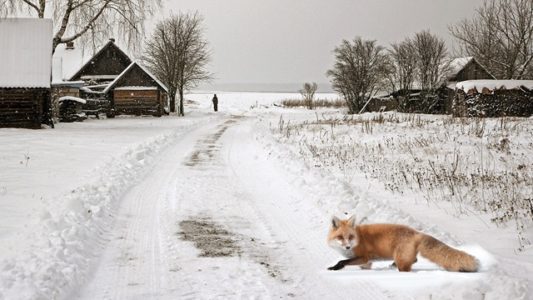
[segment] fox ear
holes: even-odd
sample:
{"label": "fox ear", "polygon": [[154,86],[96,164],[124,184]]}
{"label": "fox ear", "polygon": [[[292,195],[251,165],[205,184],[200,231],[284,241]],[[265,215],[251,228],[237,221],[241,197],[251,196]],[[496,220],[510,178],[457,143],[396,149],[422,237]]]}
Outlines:
{"label": "fox ear", "polygon": [[335,216],[333,216],[332,219],[332,227],[336,229],[337,228],[339,227],[341,221],[340,220],[340,219]]}
{"label": "fox ear", "polygon": [[356,227],[356,219],[354,215],[352,215],[348,220],[348,222],[347,220],[349,226],[354,227]]}

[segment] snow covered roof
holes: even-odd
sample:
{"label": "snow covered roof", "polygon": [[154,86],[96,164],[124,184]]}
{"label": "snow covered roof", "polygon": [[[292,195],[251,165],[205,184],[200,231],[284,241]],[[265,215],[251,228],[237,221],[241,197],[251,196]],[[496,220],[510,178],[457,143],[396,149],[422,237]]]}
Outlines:
{"label": "snow covered roof", "polygon": [[149,76],[162,88],[168,93],[168,90],[166,86],[153,75],[145,68],[140,64],[135,61],[134,61],[112,82],[111,82],[103,92],[106,93],[110,91],[118,82],[121,78],[127,74],[135,65],[139,67]]}
{"label": "snow covered roof", "polygon": [[80,77],[82,78],[80,79],[85,80],[114,80],[119,75],[85,75]]}
{"label": "snow covered roof", "polygon": [[458,82],[455,87],[459,90],[462,90],[466,93],[472,90],[476,90],[480,92],[485,89],[492,91],[500,89],[508,89],[506,90],[515,89],[519,89],[523,87],[527,88],[529,90],[533,90],[533,80],[470,80],[466,81]]}
{"label": "snow covered roof", "polygon": [[69,101],[73,101],[78,102],[84,104],[86,104],[86,100],[78,97],[70,96],[63,96],[58,99],[58,102]]}
{"label": "snow covered roof", "polygon": [[157,87],[149,86],[124,86],[120,87],[114,89],[116,90],[157,90]]}
{"label": "snow covered roof", "polygon": [[51,83],[52,61],[52,50],[53,24],[51,19],[23,18],[0,18],[0,88],[50,88]]}
{"label": "snow covered roof", "polygon": [[74,73],[80,69],[83,64],[84,60],[88,60],[90,58],[84,50],[80,48],[66,49],[66,44],[59,44],[56,48],[53,58],[53,70],[52,83],[59,83],[68,80]]}
{"label": "snow covered roof", "polygon": [[66,87],[81,88],[86,83],[83,81],[60,81],[58,82],[52,82],[52,87]]}

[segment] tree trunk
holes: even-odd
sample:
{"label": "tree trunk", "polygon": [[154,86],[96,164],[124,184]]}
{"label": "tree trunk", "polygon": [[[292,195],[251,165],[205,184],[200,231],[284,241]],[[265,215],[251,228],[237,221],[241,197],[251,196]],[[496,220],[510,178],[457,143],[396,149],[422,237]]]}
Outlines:
{"label": "tree trunk", "polygon": [[355,102],[355,100],[347,100],[348,108],[349,109],[348,114],[355,114],[359,111],[357,111],[357,106]]}
{"label": "tree trunk", "polygon": [[180,89],[179,92],[180,99],[179,100],[179,114],[180,116],[184,116],[184,94],[182,89]]}
{"label": "tree trunk", "polygon": [[170,104],[169,102],[170,108],[170,112],[172,113],[176,112],[176,93],[175,91],[171,89],[171,91],[169,95],[170,99]]}

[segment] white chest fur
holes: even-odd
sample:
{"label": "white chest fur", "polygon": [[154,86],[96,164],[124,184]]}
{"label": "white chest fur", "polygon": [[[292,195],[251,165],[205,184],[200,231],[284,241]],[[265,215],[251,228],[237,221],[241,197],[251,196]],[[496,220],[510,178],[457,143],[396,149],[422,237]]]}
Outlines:
{"label": "white chest fur", "polygon": [[354,256],[353,250],[351,249],[346,249],[338,247],[335,247],[335,248],[340,254],[346,258],[353,258]]}

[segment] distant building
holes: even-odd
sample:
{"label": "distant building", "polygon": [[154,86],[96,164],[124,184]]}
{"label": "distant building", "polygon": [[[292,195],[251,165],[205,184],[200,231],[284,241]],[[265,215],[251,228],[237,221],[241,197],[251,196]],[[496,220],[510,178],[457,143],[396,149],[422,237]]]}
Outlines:
{"label": "distant building", "polygon": [[41,124],[52,124],[50,112],[51,105],[50,98],[51,88],[53,23],[51,19],[17,18],[0,19],[0,127],[41,128]]}
{"label": "distant building", "polygon": [[106,88],[104,92],[111,101],[115,114],[124,114],[147,115],[161,116],[164,112],[164,110],[167,105],[168,91],[165,85],[147,70],[136,62],[133,62],[112,82]]}
{"label": "distant building", "polygon": [[[79,87],[79,97],[88,100],[83,106],[82,112],[96,114],[104,109],[110,117],[119,114],[152,115],[161,116],[168,105],[167,100],[168,91],[166,86],[141,65],[134,61],[116,44],[114,39],[110,39],[107,43],[71,75],[68,82],[81,82],[83,86]],[[76,51],[72,45],[64,49],[65,56]],[[61,88],[66,89],[63,82]]]}

